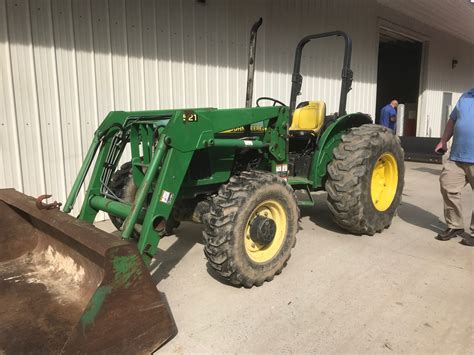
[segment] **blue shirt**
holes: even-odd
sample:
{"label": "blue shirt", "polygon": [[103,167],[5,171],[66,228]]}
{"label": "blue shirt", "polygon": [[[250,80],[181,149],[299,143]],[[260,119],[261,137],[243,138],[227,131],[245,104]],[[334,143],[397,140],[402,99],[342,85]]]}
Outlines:
{"label": "blue shirt", "polygon": [[474,88],[472,88],[464,93],[461,97],[450,115],[450,119],[455,121],[453,136],[453,143],[451,149],[450,159],[454,161],[469,163],[474,163]]}
{"label": "blue shirt", "polygon": [[396,131],[396,122],[391,122],[390,118],[397,115],[397,111],[391,105],[390,103],[382,108],[380,115],[380,125],[387,127],[393,130],[394,131]]}

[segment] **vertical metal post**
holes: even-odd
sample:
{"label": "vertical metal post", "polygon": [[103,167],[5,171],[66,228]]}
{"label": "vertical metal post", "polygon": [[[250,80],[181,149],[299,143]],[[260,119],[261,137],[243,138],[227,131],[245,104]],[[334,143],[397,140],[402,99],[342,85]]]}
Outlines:
{"label": "vertical metal post", "polygon": [[397,112],[396,131],[396,135],[399,136],[403,136],[404,129],[404,125],[405,115],[406,114],[405,109],[405,104],[399,104],[397,108]]}
{"label": "vertical metal post", "polygon": [[161,162],[167,149],[167,146],[165,142],[165,136],[163,133],[159,139],[156,149],[142,182],[137,191],[133,205],[129,215],[125,220],[123,226],[123,230],[121,235],[123,239],[129,239],[131,236],[135,225],[151,186],[154,180]]}
{"label": "vertical metal post", "polygon": [[67,213],[71,212],[75,202],[80,189],[83,183],[94,158],[100,143],[99,139],[94,135],[93,141],[88,150],[86,156],[82,165],[69,194],[64,206],[63,211]]}

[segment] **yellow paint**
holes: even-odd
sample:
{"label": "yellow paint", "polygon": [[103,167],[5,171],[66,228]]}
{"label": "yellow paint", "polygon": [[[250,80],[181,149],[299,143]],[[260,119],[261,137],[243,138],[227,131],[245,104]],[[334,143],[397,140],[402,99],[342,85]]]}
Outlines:
{"label": "yellow paint", "polygon": [[325,116],[326,106],[323,101],[310,101],[308,105],[301,108],[296,109],[294,112],[290,129],[290,131],[295,130],[304,130],[316,132],[320,130],[324,122]]}
{"label": "yellow paint", "polygon": [[[260,125],[251,125],[250,130],[253,133],[265,133],[266,130],[265,127],[264,127]],[[233,133],[243,133],[245,132],[245,128],[242,126],[243,127],[239,127],[235,128],[220,132],[221,133],[226,133],[224,134]]]}
{"label": "yellow paint", "polygon": [[[257,206],[252,212],[247,222],[245,229],[244,243],[246,252],[250,259],[258,263],[264,263],[270,260],[277,255],[285,239],[287,232],[287,215],[285,210],[281,204],[274,200],[266,200]],[[251,223],[257,215],[260,215],[272,219],[276,225],[276,229],[275,236],[272,242],[264,246],[260,245],[252,240],[250,236],[250,227]]]}
{"label": "yellow paint", "polygon": [[378,159],[373,169],[371,181],[371,195],[372,201],[376,209],[381,212],[385,211],[391,206],[396,194],[398,183],[398,168],[396,160],[392,154],[387,152],[381,155]]}

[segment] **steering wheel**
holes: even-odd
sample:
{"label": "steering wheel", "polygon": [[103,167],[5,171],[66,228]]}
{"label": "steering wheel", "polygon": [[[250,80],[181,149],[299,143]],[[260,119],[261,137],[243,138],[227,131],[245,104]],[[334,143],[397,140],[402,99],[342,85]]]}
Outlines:
{"label": "steering wheel", "polygon": [[287,105],[280,101],[273,98],[267,97],[261,97],[257,99],[256,104],[257,107],[261,107],[259,103],[260,103],[260,101],[268,100],[273,102],[273,105],[271,106],[276,106],[276,104],[279,104],[281,106],[287,106]]}

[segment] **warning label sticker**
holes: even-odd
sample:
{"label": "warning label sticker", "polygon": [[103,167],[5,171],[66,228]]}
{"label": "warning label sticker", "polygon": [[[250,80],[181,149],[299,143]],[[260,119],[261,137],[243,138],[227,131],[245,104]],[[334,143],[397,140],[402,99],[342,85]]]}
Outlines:
{"label": "warning label sticker", "polygon": [[286,164],[278,164],[280,165],[276,165],[276,174],[280,177],[286,180],[287,180],[288,176],[288,165]]}
{"label": "warning label sticker", "polygon": [[169,204],[171,203],[174,195],[170,192],[165,190],[163,190],[161,194],[160,201],[164,203]]}

